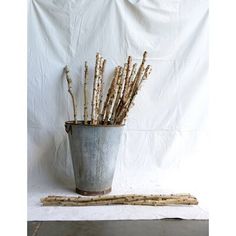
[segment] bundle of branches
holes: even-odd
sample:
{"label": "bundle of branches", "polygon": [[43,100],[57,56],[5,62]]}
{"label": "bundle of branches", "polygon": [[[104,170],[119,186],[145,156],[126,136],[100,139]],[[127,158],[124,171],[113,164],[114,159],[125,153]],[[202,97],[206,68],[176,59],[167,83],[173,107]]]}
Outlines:
{"label": "bundle of branches", "polygon": [[105,205],[143,205],[154,206],[177,205],[197,205],[198,203],[197,199],[189,194],[181,194],[159,195],[139,195],[132,194],[128,195],[112,195],[108,196],[86,197],[76,197],[54,196],[49,196],[41,199],[41,203],[45,206],[84,206]]}
{"label": "bundle of branches", "polygon": [[[104,73],[106,61],[98,52],[96,55],[96,60],[94,74],[93,87],[93,91],[91,101],[91,119],[89,119],[88,110],[88,94],[87,87],[89,78],[88,71],[88,65],[85,61],[84,84],[84,125],[119,125],[124,124],[130,109],[134,105],[134,100],[140,88],[143,81],[146,80],[151,72],[151,65],[145,66],[147,55],[146,50],[143,55],[142,61],[138,69],[136,63],[132,64],[132,59],[130,55],[127,61],[123,67],[117,66],[114,71],[113,76],[105,101],[103,101],[104,79]],[[70,76],[70,72],[67,65],[64,70],[65,70],[66,77],[68,84],[68,91],[72,98],[73,107],[74,115],[74,123],[77,123],[77,109],[76,100],[74,95],[72,91],[72,81]]]}

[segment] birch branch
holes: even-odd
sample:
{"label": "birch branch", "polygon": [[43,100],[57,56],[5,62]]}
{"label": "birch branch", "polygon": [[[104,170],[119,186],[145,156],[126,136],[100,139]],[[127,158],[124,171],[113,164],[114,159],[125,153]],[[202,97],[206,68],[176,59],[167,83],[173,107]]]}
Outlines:
{"label": "birch branch", "polygon": [[98,125],[99,123],[99,110],[100,112],[99,106],[100,102],[101,90],[101,75],[102,71],[101,69],[103,61],[103,59],[101,56],[98,61],[98,70],[97,74],[98,72],[97,87],[96,102],[96,118]]}
{"label": "birch branch", "polygon": [[125,205],[141,205],[154,206],[177,205],[198,205],[198,200],[194,197],[189,194],[185,195],[174,194],[176,195],[170,194],[172,195],[117,195],[109,196],[85,197],[72,197],[54,196],[50,196],[41,199],[41,203],[45,206],[85,206],[108,205],[112,205],[116,204]]}
{"label": "birch branch", "polygon": [[84,84],[84,124],[87,125],[88,123],[88,111],[87,96],[87,90],[88,74],[88,67],[87,62],[86,60],[85,65]]}
{"label": "birch branch", "polygon": [[106,62],[106,60],[104,59],[101,64],[101,69],[100,67],[101,72],[100,87],[100,93],[99,108],[99,122],[103,121],[102,120],[102,103],[103,97],[104,81],[104,74]]}
{"label": "birch branch", "polygon": [[119,199],[123,198],[130,201],[144,199],[173,199],[186,198],[190,197],[192,198],[194,197],[190,194],[180,193],[182,194],[152,194],[148,195],[134,194],[112,195],[100,195],[92,197],[79,197],[81,196],[75,197],[58,196],[50,195],[44,199],[46,199],[48,201],[52,201],[56,200],[65,201],[69,200],[70,201],[99,201],[115,199]]}
{"label": "birch branch", "polygon": [[73,107],[74,119],[74,123],[77,124],[77,107],[74,95],[72,91],[72,80],[70,76],[70,72],[68,66],[65,66],[64,70],[66,75],[66,79],[68,84],[68,91],[71,96],[72,100]]}
{"label": "birch branch", "polygon": [[98,53],[96,55],[95,72],[94,75],[93,94],[92,101],[92,106],[91,123],[94,125],[98,124],[97,123],[97,108],[96,110],[97,104],[96,100],[97,96],[98,82],[99,68],[99,64],[100,54]]}
{"label": "birch branch", "polygon": [[135,76],[137,68],[137,63],[135,63],[132,68],[131,74],[129,80],[129,87],[127,92],[128,96],[129,97],[133,83]]}
{"label": "birch branch", "polygon": [[106,116],[107,109],[109,101],[112,91],[114,85],[114,81],[116,77],[117,70],[117,66],[114,71],[112,80],[109,88],[107,94],[105,102],[104,101],[101,117],[102,115],[102,117],[103,122]]}
{"label": "birch branch", "polygon": [[144,67],[145,61],[146,63],[147,52],[145,51],[143,55],[142,62],[134,79],[128,95],[125,101],[123,99],[122,101],[122,105],[118,111],[116,121],[117,124],[122,124],[122,123],[127,116],[127,115],[132,104],[132,102],[135,95],[136,97],[137,91],[138,89],[143,77],[143,72],[145,75]]}
{"label": "birch branch", "polygon": [[117,83],[118,89],[116,97],[114,104],[112,113],[111,117],[111,121],[114,123],[115,122],[116,112],[117,108],[121,98],[122,89],[124,81],[124,80],[123,76],[122,78],[123,70],[121,67],[120,70],[118,77]]}
{"label": "birch branch", "polygon": [[147,54],[146,50],[143,55],[142,63],[141,64],[136,75],[134,79],[133,84],[130,91],[129,97],[133,95],[137,89],[137,87],[138,87],[142,77],[142,75],[144,71],[144,65],[146,61]]}
{"label": "birch branch", "polygon": [[117,82],[118,78],[121,68],[119,65],[118,67],[116,67],[114,76],[110,90],[108,100],[106,111],[106,114],[104,120],[104,124],[108,124],[108,122],[110,119],[111,115],[114,102],[115,99],[117,94]]}
{"label": "birch branch", "polygon": [[124,67],[122,73],[122,82],[121,86],[120,90],[121,89],[119,93],[120,93],[119,100],[118,105],[117,103],[116,112],[115,110],[116,115],[114,119],[115,119],[115,123],[116,121],[116,117],[118,113],[119,115],[120,110],[122,109],[123,103],[123,98],[122,100],[123,96],[125,87],[125,79],[127,71],[127,66],[128,66],[126,62],[124,65]]}
{"label": "birch branch", "polygon": [[150,74],[152,69],[150,65],[149,64],[146,68],[144,73],[141,79],[136,81],[135,87],[131,92],[128,99],[124,105],[122,110],[118,116],[117,118],[117,122],[118,124],[122,124],[124,120],[127,116],[128,113],[139,90],[140,90],[142,81],[146,80],[147,78]]}
{"label": "birch branch", "polygon": [[123,100],[124,103],[127,96],[127,92],[129,87],[129,81],[131,68],[132,60],[131,56],[128,57],[127,65],[127,69],[125,78],[125,82],[123,96],[122,98]]}
{"label": "birch branch", "polygon": [[[91,103],[91,125],[104,124],[122,124],[125,120],[130,109],[134,103],[134,99],[137,94],[143,80],[147,79],[147,78],[151,71],[151,67],[149,66],[145,68],[145,65],[147,54],[146,50],[143,55],[142,61],[137,72],[137,64],[132,65],[132,59],[130,55],[128,58],[127,63],[125,63],[123,69],[120,67],[116,67],[115,72],[104,103],[103,104],[104,74],[106,60],[102,58],[99,53],[96,54],[96,58],[94,75],[93,88]],[[88,92],[87,88],[88,78],[88,67],[87,62],[85,62],[84,81],[84,124],[88,124]],[[67,65],[64,69],[66,74],[66,77],[68,85],[68,91],[70,94],[72,99],[74,116],[74,122],[77,123],[77,108],[76,101],[74,95],[72,91],[72,81],[69,74],[69,69]]]}

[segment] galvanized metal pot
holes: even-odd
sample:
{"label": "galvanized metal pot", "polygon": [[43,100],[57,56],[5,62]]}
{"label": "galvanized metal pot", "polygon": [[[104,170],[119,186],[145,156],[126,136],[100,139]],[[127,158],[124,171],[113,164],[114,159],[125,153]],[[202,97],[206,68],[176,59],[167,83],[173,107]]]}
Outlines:
{"label": "galvanized metal pot", "polygon": [[73,166],[76,186],[76,192],[83,195],[98,195],[110,193],[114,174],[117,156],[120,144],[120,141],[123,129],[123,125],[84,125],[82,121],[77,124],[73,122],[69,121],[65,123],[65,129],[68,134],[71,152]]}

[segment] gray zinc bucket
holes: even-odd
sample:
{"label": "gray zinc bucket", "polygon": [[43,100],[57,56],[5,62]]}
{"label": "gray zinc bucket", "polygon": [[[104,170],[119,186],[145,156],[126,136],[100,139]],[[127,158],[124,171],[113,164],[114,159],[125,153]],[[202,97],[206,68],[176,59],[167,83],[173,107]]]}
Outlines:
{"label": "gray zinc bucket", "polygon": [[70,146],[75,179],[76,187],[76,192],[82,195],[98,195],[110,193],[113,179],[118,151],[119,151],[120,141],[123,129],[123,125],[84,125],[83,122],[79,122],[76,124],[73,122],[69,121],[65,123],[65,127],[67,134],[68,132]]}

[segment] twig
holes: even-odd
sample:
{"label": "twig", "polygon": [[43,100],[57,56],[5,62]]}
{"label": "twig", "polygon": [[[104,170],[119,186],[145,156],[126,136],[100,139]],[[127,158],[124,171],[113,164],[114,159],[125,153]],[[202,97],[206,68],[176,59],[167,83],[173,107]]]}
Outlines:
{"label": "twig", "polygon": [[75,124],[77,124],[77,107],[76,103],[75,98],[72,91],[72,81],[70,76],[70,72],[68,66],[65,66],[64,70],[66,75],[66,79],[68,84],[68,91],[71,96],[73,105],[74,121]]}

